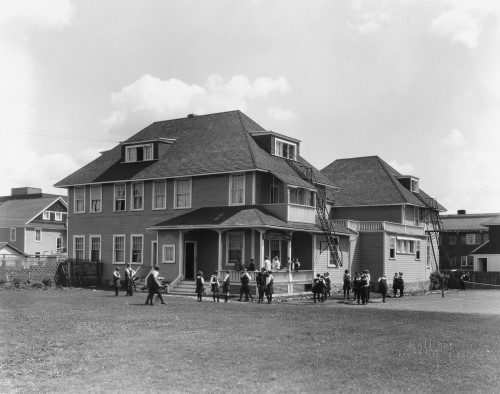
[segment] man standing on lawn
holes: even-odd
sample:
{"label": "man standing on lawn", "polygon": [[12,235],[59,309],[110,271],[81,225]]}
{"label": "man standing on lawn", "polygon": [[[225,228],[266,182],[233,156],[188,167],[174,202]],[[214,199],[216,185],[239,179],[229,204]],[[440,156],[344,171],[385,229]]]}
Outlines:
{"label": "man standing on lawn", "polygon": [[162,285],[161,284],[158,279],[159,273],[159,267],[155,266],[152,272],[148,276],[146,280],[147,285],[149,290],[149,293],[145,305],[153,306],[153,299],[155,294],[157,294],[162,304],[166,304],[163,299],[161,293],[160,289]]}
{"label": "man standing on lawn", "polygon": [[126,268],[125,271],[125,278],[127,290],[126,296],[133,296],[134,276],[136,272],[136,271],[133,270],[130,263],[128,263]]}

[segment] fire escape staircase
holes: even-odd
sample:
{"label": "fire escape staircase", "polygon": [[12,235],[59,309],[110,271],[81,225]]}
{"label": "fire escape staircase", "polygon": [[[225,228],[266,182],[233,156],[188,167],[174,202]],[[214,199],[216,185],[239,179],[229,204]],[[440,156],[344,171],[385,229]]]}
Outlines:
{"label": "fire escape staircase", "polygon": [[343,265],[341,253],[339,247],[338,237],[336,235],[333,224],[331,221],[328,209],[326,203],[326,192],[319,185],[317,181],[312,168],[301,163],[287,158],[288,163],[301,178],[313,185],[316,189],[316,202],[315,206],[318,218],[319,218],[320,226],[327,241],[327,246],[336,265],[340,267]]}
{"label": "fire escape staircase", "polygon": [[428,207],[424,209],[423,218],[424,222],[427,223],[427,227],[426,231],[428,235],[428,242],[431,246],[431,248],[434,266],[432,267],[433,271],[439,271],[439,266],[438,261],[439,251],[435,249],[439,244],[439,240],[442,228],[440,219],[439,214],[438,205],[436,199],[430,197],[425,199]]}

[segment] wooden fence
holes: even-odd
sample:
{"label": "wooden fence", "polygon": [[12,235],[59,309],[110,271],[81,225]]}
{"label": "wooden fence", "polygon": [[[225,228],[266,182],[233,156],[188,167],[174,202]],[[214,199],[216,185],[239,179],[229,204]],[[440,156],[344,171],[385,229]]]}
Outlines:
{"label": "wooden fence", "polygon": [[[469,271],[467,271],[468,277],[469,275],[470,282],[466,284],[466,289],[500,289],[500,272]],[[448,288],[453,289],[458,289],[462,288],[461,276],[464,271],[460,271],[450,271],[449,274],[448,284]]]}

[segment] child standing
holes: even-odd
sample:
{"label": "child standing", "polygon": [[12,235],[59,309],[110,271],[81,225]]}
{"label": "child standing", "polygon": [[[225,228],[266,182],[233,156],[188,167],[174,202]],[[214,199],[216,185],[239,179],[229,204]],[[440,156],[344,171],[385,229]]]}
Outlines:
{"label": "child standing", "polygon": [[217,302],[219,302],[219,282],[217,276],[217,270],[214,270],[213,275],[211,276],[211,280],[210,282],[213,299],[214,303],[217,297]]}
{"label": "child standing", "polygon": [[345,270],[345,272],[343,276],[343,284],[344,300],[349,300],[349,294],[351,287],[351,278],[349,272],[349,270]]}
{"label": "child standing", "polygon": [[272,271],[270,270],[268,271],[268,275],[266,278],[266,293],[268,301],[268,303],[271,303],[274,290],[273,287],[273,278]]}
{"label": "child standing", "polygon": [[379,278],[378,283],[379,281],[379,291],[382,295],[383,304],[384,302],[385,304],[386,295],[388,290],[388,286],[386,277],[384,274],[383,276]]}
{"label": "child standing", "polygon": [[204,280],[202,271],[198,271],[196,279],[196,289],[197,297],[198,295],[197,301],[200,302],[202,301],[202,297],[204,290]]}
{"label": "child standing", "polygon": [[225,297],[225,302],[229,302],[228,301],[230,286],[230,271],[228,270],[227,269],[223,280],[223,290],[222,290]]}
{"label": "child standing", "polygon": [[329,276],[329,272],[327,272],[324,275],[325,289],[325,293],[324,294],[326,300],[327,296],[329,298],[331,298],[331,279]]}

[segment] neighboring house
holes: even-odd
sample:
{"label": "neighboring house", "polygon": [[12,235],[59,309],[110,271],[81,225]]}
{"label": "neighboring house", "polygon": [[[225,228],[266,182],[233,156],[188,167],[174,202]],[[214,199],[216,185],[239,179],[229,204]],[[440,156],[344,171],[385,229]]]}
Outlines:
{"label": "neighboring house", "polygon": [[390,280],[396,272],[403,272],[406,283],[419,284],[429,280],[430,273],[439,267],[439,257],[437,243],[439,231],[439,212],[446,210],[419,187],[419,177],[401,174],[377,156],[364,157],[336,160],[321,171],[331,182],[340,187],[340,191],[334,193],[335,202],[331,210],[332,217],[336,223],[357,231],[360,237],[352,244],[353,256],[351,271],[369,269],[373,283],[383,274]]}
{"label": "neighboring house", "polygon": [[50,255],[64,253],[66,246],[66,236],[67,204],[63,196],[42,193],[41,189],[24,187],[22,188],[13,188],[11,196],[0,197],[0,242],[6,242],[27,255]]}
{"label": "neighboring house", "polygon": [[14,258],[25,257],[26,255],[25,253],[6,242],[0,242],[0,260],[4,259],[5,258],[9,258],[7,259]]}
{"label": "neighboring house", "polygon": [[465,210],[458,210],[457,214],[441,215],[442,224],[439,250],[442,267],[448,269],[475,270],[474,265],[474,258],[470,253],[481,245],[489,240],[489,228],[484,224],[492,219],[500,216],[500,213],[467,214]]}
{"label": "neighboring house", "polygon": [[473,258],[473,263],[474,271],[496,272],[500,272],[500,213],[482,224],[489,229],[489,238],[480,246],[469,253]]}
{"label": "neighboring house", "polygon": [[[333,183],[300,156],[300,140],[266,130],[238,110],[201,116],[191,115],[184,118],[153,123],[84,167],[57,183],[57,187],[67,188],[69,196],[69,224],[68,249],[70,257],[98,259],[104,261],[104,276],[109,279],[115,267],[128,263],[149,269],[153,265],[160,265],[161,275],[176,283],[184,279],[192,280],[200,269],[208,279],[213,270],[233,270],[240,259],[244,265],[254,258],[257,269],[263,265],[264,257],[278,256],[283,266],[289,257],[300,259],[302,274],[304,283],[309,283],[313,273],[330,270],[333,280],[341,281],[343,270],[341,265],[350,260],[350,239],[356,233],[337,224],[326,236],[316,212],[325,212],[317,204],[319,192],[323,196],[335,188]],[[328,234],[338,247],[329,249]],[[297,166],[307,170],[308,176],[300,175]],[[335,258],[338,252],[343,261]]]}

